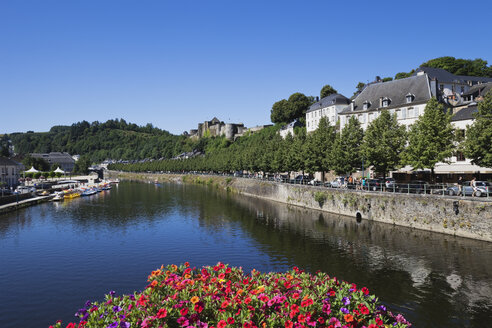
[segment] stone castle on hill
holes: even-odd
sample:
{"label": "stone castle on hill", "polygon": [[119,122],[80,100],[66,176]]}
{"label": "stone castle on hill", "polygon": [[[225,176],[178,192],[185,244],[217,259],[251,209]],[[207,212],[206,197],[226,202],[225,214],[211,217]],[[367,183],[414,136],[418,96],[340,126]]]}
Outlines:
{"label": "stone castle on hill", "polygon": [[184,135],[187,135],[192,138],[201,138],[207,136],[215,137],[224,135],[228,140],[234,140],[238,136],[243,134],[246,129],[243,123],[225,123],[214,117],[212,120],[199,123],[197,129],[193,129],[188,132],[184,132]]}

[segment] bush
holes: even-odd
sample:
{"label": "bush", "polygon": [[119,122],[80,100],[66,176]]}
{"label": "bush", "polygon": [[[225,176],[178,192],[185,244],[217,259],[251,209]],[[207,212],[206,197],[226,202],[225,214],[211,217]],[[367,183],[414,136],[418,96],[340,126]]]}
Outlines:
{"label": "bush", "polygon": [[[355,285],[332,278],[324,273],[308,274],[296,268],[286,273],[263,273],[253,270],[250,275],[243,274],[242,269],[225,265],[219,262],[216,266],[207,266],[200,269],[190,268],[188,262],[181,266],[171,265],[153,271],[148,278],[149,284],[143,292],[131,295],[117,296],[111,291],[104,302],[86,303],[84,308],[79,310],[76,315],[80,320],[79,327],[197,327],[208,328],[241,327],[245,328],[266,327],[366,327],[370,328],[383,327],[410,327],[409,323],[400,315],[395,316],[389,311],[364,287],[360,289]],[[76,323],[69,323],[67,327],[77,327]],[[53,327],[62,327],[61,322],[57,322]]]}
{"label": "bush", "polygon": [[323,192],[317,191],[316,193],[315,191],[314,198],[317,203],[318,201],[319,206],[322,207],[325,202],[327,198],[326,194]]}

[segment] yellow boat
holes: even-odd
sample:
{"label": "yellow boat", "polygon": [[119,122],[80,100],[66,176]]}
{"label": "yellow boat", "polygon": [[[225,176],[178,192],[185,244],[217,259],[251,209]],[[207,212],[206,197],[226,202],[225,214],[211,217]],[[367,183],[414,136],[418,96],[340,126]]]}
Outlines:
{"label": "yellow boat", "polygon": [[68,191],[67,191],[64,196],[64,199],[71,199],[76,198],[81,196],[80,192],[72,190]]}

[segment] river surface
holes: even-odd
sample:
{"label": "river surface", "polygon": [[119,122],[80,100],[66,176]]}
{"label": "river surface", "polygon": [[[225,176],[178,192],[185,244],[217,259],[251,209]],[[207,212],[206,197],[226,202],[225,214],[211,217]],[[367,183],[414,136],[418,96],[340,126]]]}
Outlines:
{"label": "river surface", "polygon": [[111,190],[86,198],[80,198],[60,203],[47,203],[0,216],[0,327],[47,327],[60,318],[64,322],[77,319],[73,315],[88,300],[102,300],[110,290],[125,294],[144,289],[148,273],[164,264],[179,264],[189,260],[192,266],[213,265],[219,261],[242,267],[247,272],[254,268],[261,271],[286,271],[294,265],[311,272],[321,270],[340,279],[366,286],[392,310],[402,314],[417,327],[492,327],[492,243],[471,240],[366,221],[357,224],[354,219],[221,192],[209,186],[170,184],[157,185],[124,181]]}

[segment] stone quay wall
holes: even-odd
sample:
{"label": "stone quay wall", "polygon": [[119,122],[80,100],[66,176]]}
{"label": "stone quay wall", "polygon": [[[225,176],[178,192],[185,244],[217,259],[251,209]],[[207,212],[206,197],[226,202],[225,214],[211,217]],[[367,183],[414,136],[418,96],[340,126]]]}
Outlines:
{"label": "stone quay wall", "polygon": [[112,177],[150,181],[203,184],[208,185],[231,192],[274,201],[284,203],[290,206],[298,206],[347,216],[347,220],[371,220],[396,225],[492,242],[492,201],[478,198],[466,198],[432,195],[422,195],[382,192],[370,192],[288,184],[261,180],[210,175],[145,174],[131,173],[109,172]]}

